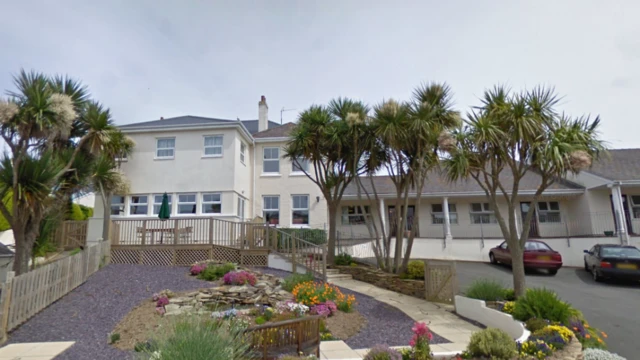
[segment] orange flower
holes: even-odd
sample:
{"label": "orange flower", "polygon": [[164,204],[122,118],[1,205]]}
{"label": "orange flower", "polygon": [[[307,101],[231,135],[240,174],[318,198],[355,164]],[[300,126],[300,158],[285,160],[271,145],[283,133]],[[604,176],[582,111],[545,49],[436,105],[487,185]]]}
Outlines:
{"label": "orange flower", "polygon": [[604,338],[608,338],[608,336],[605,332],[601,332],[601,333]]}
{"label": "orange flower", "polygon": [[585,337],[586,339],[590,339],[591,337],[591,335],[590,334],[586,334]]}
{"label": "orange flower", "polygon": [[598,337],[598,342],[601,343],[603,342],[603,340],[599,338]]}

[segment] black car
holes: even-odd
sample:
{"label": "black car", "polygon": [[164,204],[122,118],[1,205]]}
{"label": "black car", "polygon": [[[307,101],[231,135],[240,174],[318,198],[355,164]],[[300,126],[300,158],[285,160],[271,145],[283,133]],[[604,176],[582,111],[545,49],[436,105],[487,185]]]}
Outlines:
{"label": "black car", "polygon": [[585,250],[584,261],[585,270],[591,272],[595,281],[600,281],[605,278],[615,278],[629,280],[640,281],[640,250],[633,246],[609,244],[598,244],[589,250]]}

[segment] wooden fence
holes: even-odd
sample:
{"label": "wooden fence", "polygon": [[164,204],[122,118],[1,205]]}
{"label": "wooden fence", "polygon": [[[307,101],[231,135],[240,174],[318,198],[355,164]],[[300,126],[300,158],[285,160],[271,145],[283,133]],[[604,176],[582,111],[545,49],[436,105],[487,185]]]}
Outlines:
{"label": "wooden fence", "polygon": [[81,221],[72,221],[70,220],[62,222],[53,235],[51,240],[58,248],[68,250],[86,246],[87,236],[88,221],[85,220]]}
{"label": "wooden fence", "polygon": [[306,354],[315,354],[319,359],[320,327],[321,316],[310,316],[248,328],[245,332],[249,338],[251,344],[252,350],[251,358],[267,360],[277,359],[282,355],[292,354],[297,355],[303,352]]}
{"label": "wooden fence", "polygon": [[456,267],[456,261],[425,260],[425,298],[429,301],[453,304],[455,295],[458,295],[458,285]]}
{"label": "wooden fence", "polygon": [[125,264],[137,264],[161,266],[187,266],[197,262],[209,260],[215,260],[223,262],[231,262],[246,266],[256,266],[263,267],[268,265],[268,250],[264,249],[248,249],[244,250],[240,249],[214,245],[208,245],[156,245],[152,246],[144,245],[113,245],[111,248],[111,262]]}
{"label": "wooden fence", "polygon": [[24,274],[14,277],[14,272],[9,272],[0,297],[0,333],[2,341],[6,341],[7,333],[20,325],[42,310],[86,281],[89,276],[98,271],[100,267],[107,264],[110,258],[110,245],[107,240],[98,244],[94,245],[75,255],[67,257],[43,266]]}

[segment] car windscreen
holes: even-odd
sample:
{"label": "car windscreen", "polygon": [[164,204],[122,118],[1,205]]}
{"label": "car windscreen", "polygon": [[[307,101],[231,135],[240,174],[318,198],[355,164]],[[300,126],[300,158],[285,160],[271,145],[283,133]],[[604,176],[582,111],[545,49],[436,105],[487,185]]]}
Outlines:
{"label": "car windscreen", "polygon": [[629,247],[601,247],[601,253],[602,257],[617,257],[636,258],[640,258],[640,252],[637,248]]}
{"label": "car windscreen", "polygon": [[549,246],[544,243],[540,242],[528,242],[526,243],[525,244],[525,250],[532,251],[550,251],[552,250]]}

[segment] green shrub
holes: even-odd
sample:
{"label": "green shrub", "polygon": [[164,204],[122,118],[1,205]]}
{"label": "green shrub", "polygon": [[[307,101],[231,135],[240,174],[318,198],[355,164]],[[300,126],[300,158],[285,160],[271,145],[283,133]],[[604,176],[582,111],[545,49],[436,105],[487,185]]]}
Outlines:
{"label": "green shrub", "polygon": [[516,301],[516,305],[512,315],[516,319],[525,322],[532,318],[546,319],[553,322],[557,322],[567,324],[573,313],[575,312],[570,305],[560,299],[554,291],[542,288],[535,288],[533,289],[528,289],[525,294]]}
{"label": "green shrub", "polygon": [[121,337],[119,333],[111,333],[109,337],[109,342],[110,344],[114,344],[119,341]]}
{"label": "green shrub", "polygon": [[516,299],[515,294],[515,290],[513,289],[505,289],[504,298],[504,300],[509,301],[515,301]]}
{"label": "green shrub", "polygon": [[465,295],[470,298],[487,301],[501,301],[505,299],[505,289],[502,283],[496,281],[491,279],[479,279],[474,281],[466,291]]}
{"label": "green shrub", "polygon": [[70,214],[68,216],[68,220],[72,220],[77,221],[86,220],[86,216],[78,204],[73,203],[71,206]]}
{"label": "green shrub", "polygon": [[266,323],[267,320],[262,316],[260,316],[255,319],[255,323],[258,325],[262,325],[262,324]]}
{"label": "green shrub", "polygon": [[[9,223],[1,213],[0,214],[0,231],[5,231],[11,229],[11,227]],[[12,213],[12,194],[8,193],[4,200],[4,203],[9,213]]]}
{"label": "green shrub", "polygon": [[291,292],[295,286],[301,283],[312,281],[315,279],[312,273],[301,274],[297,273],[289,275],[285,278],[282,284],[282,288],[287,291]]}
{"label": "green shrub", "polygon": [[376,345],[370,349],[364,357],[363,360],[402,360],[402,355],[396,350],[384,345]]}
{"label": "green shrub", "polygon": [[407,268],[406,274],[409,279],[424,279],[425,273],[424,266],[424,262],[419,260],[411,260],[413,261],[409,261]]}
{"label": "green shrub", "polygon": [[351,264],[352,260],[352,256],[346,253],[341,253],[335,257],[335,264],[341,266],[347,266]]}
{"label": "green shrub", "polygon": [[82,250],[79,248],[75,248],[70,252],[70,256],[76,255],[77,254],[81,252]]}
{"label": "green shrub", "polygon": [[525,322],[526,328],[533,333],[534,332],[544,329],[549,323],[547,320],[543,319],[535,318],[531,318]]}
{"label": "green shrub", "polygon": [[327,243],[327,232],[322,229],[312,229],[290,228],[279,228],[277,234],[277,238],[279,248],[290,248],[291,246],[289,237],[283,234],[287,234],[310,243],[318,245]]}
{"label": "green shrub", "polygon": [[244,328],[239,321],[218,321],[191,315],[184,315],[171,319],[164,330],[156,332],[153,339],[157,345],[156,349],[144,352],[149,355],[157,351],[154,360],[222,360],[251,358],[247,354],[250,345],[245,340],[243,334]]}
{"label": "green shrub", "polygon": [[218,265],[212,264],[208,265],[205,269],[198,274],[198,278],[203,280],[210,281],[214,281],[219,279],[223,277],[227,273],[236,269],[235,265],[232,263],[227,263],[223,265]]}
{"label": "green shrub", "polygon": [[87,219],[93,217],[94,208],[78,204],[83,213],[86,220]]}
{"label": "green shrub", "polygon": [[488,328],[472,334],[470,341],[467,347],[467,352],[474,357],[484,357],[497,360],[509,360],[517,354],[516,342],[505,332],[495,328]]}

